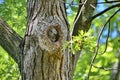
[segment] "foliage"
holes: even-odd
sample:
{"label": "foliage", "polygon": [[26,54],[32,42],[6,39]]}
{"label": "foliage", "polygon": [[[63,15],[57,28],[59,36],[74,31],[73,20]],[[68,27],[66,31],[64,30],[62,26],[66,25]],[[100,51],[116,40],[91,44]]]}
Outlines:
{"label": "foliage", "polygon": [[[79,35],[77,36],[71,36],[73,37],[71,41],[66,42],[63,46],[64,50],[66,48],[68,48],[70,52],[75,53],[81,50],[81,48],[84,44],[84,48],[85,50],[88,49],[91,51],[96,47],[94,47],[95,45],[95,38],[92,36],[91,36],[90,32],[93,32],[90,30],[89,32],[79,31]],[[70,46],[69,47],[69,45],[70,45]]]}
{"label": "foliage", "polygon": [[24,34],[26,29],[26,1],[24,0],[3,0],[5,1],[1,4],[0,5],[0,17],[2,17],[6,22],[7,20],[7,22],[17,33],[23,37]]}
{"label": "foliage", "polygon": [[19,75],[18,67],[14,60],[0,47],[0,80],[18,80],[19,76],[18,73]]}

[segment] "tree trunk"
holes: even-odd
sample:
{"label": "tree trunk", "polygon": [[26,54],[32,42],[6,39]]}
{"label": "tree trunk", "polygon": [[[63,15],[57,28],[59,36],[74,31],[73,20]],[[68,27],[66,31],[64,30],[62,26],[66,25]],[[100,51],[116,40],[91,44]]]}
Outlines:
{"label": "tree trunk", "polygon": [[72,80],[73,74],[73,66],[70,66],[73,64],[71,60],[72,54],[69,54],[66,48],[62,50],[62,46],[67,39],[68,41],[69,33],[68,26],[69,26],[66,19],[65,6],[65,4],[57,0],[36,0],[38,1],[30,0],[30,1],[28,0],[28,21],[27,30],[22,46],[23,44],[23,54],[22,61],[22,65],[21,69],[23,80],[61,80]]}

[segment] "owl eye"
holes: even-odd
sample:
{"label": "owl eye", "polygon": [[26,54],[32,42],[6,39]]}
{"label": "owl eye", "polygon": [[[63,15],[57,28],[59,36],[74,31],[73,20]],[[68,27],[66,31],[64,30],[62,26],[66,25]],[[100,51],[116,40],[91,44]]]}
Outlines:
{"label": "owl eye", "polygon": [[59,32],[56,30],[58,29],[52,28],[50,29],[49,29],[47,34],[49,39],[53,42],[54,42],[58,41],[59,37]]}

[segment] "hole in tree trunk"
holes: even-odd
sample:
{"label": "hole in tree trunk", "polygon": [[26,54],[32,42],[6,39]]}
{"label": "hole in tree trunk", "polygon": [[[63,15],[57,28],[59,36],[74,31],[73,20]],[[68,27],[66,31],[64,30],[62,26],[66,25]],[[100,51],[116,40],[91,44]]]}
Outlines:
{"label": "hole in tree trunk", "polygon": [[55,26],[57,27],[53,26],[49,28],[47,32],[47,35],[49,39],[53,42],[57,42],[58,41],[60,36],[59,33],[57,26]]}

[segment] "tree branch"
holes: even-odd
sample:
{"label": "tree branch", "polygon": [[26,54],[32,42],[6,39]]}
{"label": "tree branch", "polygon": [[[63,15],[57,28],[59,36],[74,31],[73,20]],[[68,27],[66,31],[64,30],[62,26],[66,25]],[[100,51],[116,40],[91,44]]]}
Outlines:
{"label": "tree branch", "polygon": [[120,5],[120,3],[118,4],[113,5],[99,13],[93,16],[92,19],[93,20],[97,17],[101,15],[110,10],[116,7],[119,7]]}
{"label": "tree branch", "polygon": [[15,61],[17,64],[20,60],[19,57],[20,53],[20,49],[19,46],[22,39],[13,29],[8,26],[6,22],[4,22],[0,17],[0,44],[8,53]]}
{"label": "tree branch", "polygon": [[97,3],[97,0],[91,0],[93,1],[89,0],[84,0],[81,2],[79,3],[83,3],[83,5],[79,5],[79,9],[77,13],[76,17],[74,21],[73,28],[71,34],[71,36],[75,36],[78,35],[78,31],[80,30],[87,31],[89,30],[92,19],[91,18],[96,7],[96,4],[91,4],[93,3]]}
{"label": "tree branch", "polygon": [[[97,4],[89,4],[92,3],[97,3],[97,0],[82,0],[82,2],[81,1],[78,3],[82,3],[83,5],[79,5],[79,9],[77,13],[76,18],[75,18],[72,30],[70,34],[71,40],[72,42],[72,36],[76,36],[80,33],[77,31],[81,30],[85,31],[84,32],[89,30],[91,22],[92,21],[91,18],[95,9],[96,5]],[[78,59],[79,59],[79,58],[81,51],[81,50],[79,51],[77,51],[74,55],[73,53],[74,58],[73,56],[74,60],[74,64],[76,64]],[[81,49],[82,49],[82,45],[81,44]],[[93,7],[94,5],[94,9]]]}
{"label": "tree branch", "polygon": [[116,68],[116,66],[112,68],[106,68],[102,66],[100,66],[100,67],[93,64],[91,65],[95,68],[101,69],[107,71],[111,70],[115,70],[120,71],[119,67],[118,69],[118,63]]}

